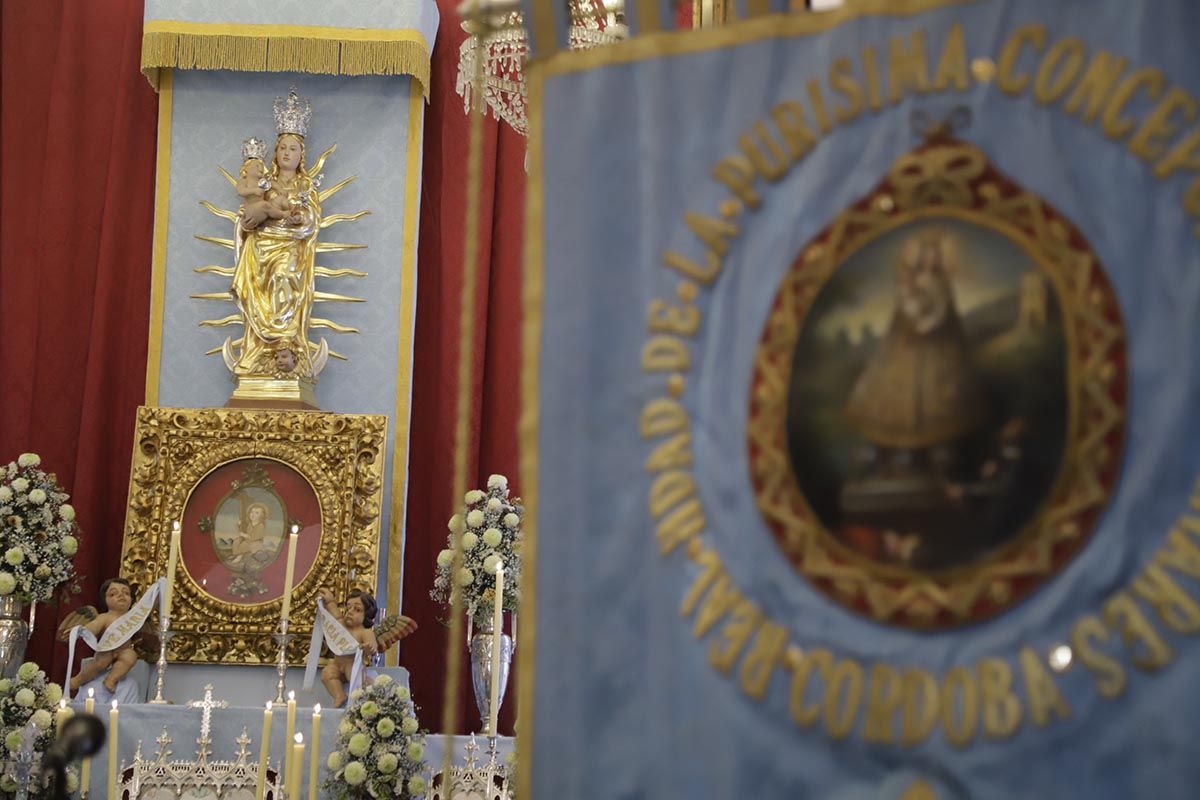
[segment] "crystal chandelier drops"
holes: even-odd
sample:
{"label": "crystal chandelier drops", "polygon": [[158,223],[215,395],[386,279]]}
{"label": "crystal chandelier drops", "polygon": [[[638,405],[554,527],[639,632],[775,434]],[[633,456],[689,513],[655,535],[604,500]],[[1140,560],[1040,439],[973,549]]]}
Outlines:
{"label": "crystal chandelier drops", "polygon": [[[529,49],[521,12],[515,10],[496,12],[496,3],[490,12],[485,8],[483,21],[468,19],[462,27],[472,34],[461,45],[456,91],[464,100],[464,110],[469,112],[472,103],[485,103],[497,118],[506,122],[523,137],[527,134],[526,87],[523,68]],[[572,22],[569,32],[570,49],[582,50],[623,40],[627,34],[620,5],[593,0],[570,0],[569,6]],[[477,86],[474,79],[479,59],[483,59],[482,84]]]}

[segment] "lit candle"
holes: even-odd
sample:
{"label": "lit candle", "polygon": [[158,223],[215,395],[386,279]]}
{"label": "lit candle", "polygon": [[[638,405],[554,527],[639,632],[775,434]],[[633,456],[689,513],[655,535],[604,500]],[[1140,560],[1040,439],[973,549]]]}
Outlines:
{"label": "lit candle", "polygon": [[294,737],[294,743],[291,749],[291,756],[289,764],[287,787],[287,798],[300,798],[301,778],[304,752],[305,748],[302,734],[297,733]]}
{"label": "lit candle", "polygon": [[311,734],[310,732],[311,750],[309,777],[309,800],[319,800],[318,787],[320,732],[321,708],[320,704],[314,704],[313,709]]}
{"label": "lit candle", "polygon": [[66,699],[64,698],[59,701],[59,707],[56,713],[55,724],[55,728],[56,734],[60,734],[63,726],[72,715],[72,711],[67,706]]}
{"label": "lit candle", "polygon": [[[89,787],[91,767],[91,757],[82,759],[80,785],[84,791]],[[85,713],[90,714],[94,714],[94,688],[89,688],[85,702]]]}
{"label": "lit candle", "polygon": [[295,724],[296,704],[294,691],[289,691],[288,696],[286,722],[285,747],[283,771],[285,782],[290,775],[293,765],[291,759],[291,745],[286,743],[292,742],[295,732]]}
{"label": "lit candle", "polygon": [[117,756],[119,747],[118,732],[118,701],[113,698],[109,715],[109,728],[107,736],[108,754],[108,772],[107,797],[116,799],[118,779],[117,771],[118,767]]}
{"label": "lit candle", "polygon": [[492,737],[498,735],[497,719],[498,717],[500,653],[502,641],[503,617],[502,619],[503,603],[504,572],[502,562],[497,565],[494,601],[493,628],[489,714],[489,732]]}
{"label": "lit candle", "polygon": [[162,625],[164,629],[168,628],[180,547],[181,535],[181,529],[179,521],[175,521],[172,526],[167,569],[167,579],[163,602],[163,618]]}
{"label": "lit candle", "polygon": [[297,541],[299,526],[293,524],[289,538],[288,553],[287,558],[281,616],[281,627],[282,633],[287,634],[287,625],[290,611],[291,599],[294,577]]}
{"label": "lit candle", "polygon": [[255,800],[264,800],[266,775],[268,766],[270,743],[270,736],[273,714],[273,705],[272,701],[266,701],[261,738],[259,763],[255,787]]}

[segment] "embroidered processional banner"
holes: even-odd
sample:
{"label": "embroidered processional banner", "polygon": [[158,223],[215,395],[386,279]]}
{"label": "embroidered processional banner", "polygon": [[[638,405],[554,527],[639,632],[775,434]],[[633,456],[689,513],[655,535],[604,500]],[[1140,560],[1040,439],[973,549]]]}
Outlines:
{"label": "embroidered processional banner", "polygon": [[522,475],[534,567],[524,600],[538,632],[521,657],[524,744],[536,797],[1193,797],[1200,766],[1189,754],[1200,729],[1193,663],[1200,653],[1200,301],[1200,60],[1190,38],[1200,27],[1200,6],[1187,1],[863,1],[831,14],[781,14],[698,32],[644,34],[612,48],[549,54],[532,66]]}

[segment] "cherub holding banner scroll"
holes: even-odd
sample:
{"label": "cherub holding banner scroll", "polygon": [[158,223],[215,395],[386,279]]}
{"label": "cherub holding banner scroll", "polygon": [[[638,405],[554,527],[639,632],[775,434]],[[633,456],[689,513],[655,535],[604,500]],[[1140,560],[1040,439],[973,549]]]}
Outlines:
{"label": "cherub holding banner scroll", "polygon": [[[110,578],[101,585],[101,596],[106,610],[100,614],[93,606],[85,606],[68,616],[59,628],[58,637],[60,641],[66,641],[73,627],[81,625],[98,639],[102,638],[104,633],[111,624],[126,614],[132,606],[133,592],[131,584],[123,578]],[[93,658],[82,666],[80,671],[70,679],[70,688],[73,692],[108,671],[102,685],[110,692],[114,692],[119,681],[126,676],[139,660],[135,648],[135,638],[129,639],[113,650],[97,652]]]}
{"label": "cherub holding banner scroll", "polygon": [[317,667],[323,644],[328,646],[334,656],[321,671],[321,680],[329,691],[335,707],[343,706],[347,698],[347,691],[352,691],[363,683],[371,684],[371,675],[365,670],[366,662],[378,653],[386,650],[402,638],[416,630],[417,624],[411,618],[396,614],[390,615],[376,627],[377,605],[371,594],[360,591],[351,591],[344,611],[340,609],[332,593],[327,589],[321,589],[317,606],[317,622],[314,626],[305,673],[304,688],[311,689],[317,677]]}
{"label": "cherub holding banner scroll", "polygon": [[[378,610],[377,603],[369,593],[358,591],[350,593],[344,612],[340,609],[336,600],[329,590],[323,589],[320,594],[329,612],[342,623],[346,630],[358,643],[364,660],[369,660],[378,651],[378,643],[372,630]],[[347,699],[342,683],[351,681],[355,657],[351,655],[335,655],[321,672],[321,679],[333,699],[334,707],[341,707]],[[363,682],[369,684],[370,680],[364,675]]]}

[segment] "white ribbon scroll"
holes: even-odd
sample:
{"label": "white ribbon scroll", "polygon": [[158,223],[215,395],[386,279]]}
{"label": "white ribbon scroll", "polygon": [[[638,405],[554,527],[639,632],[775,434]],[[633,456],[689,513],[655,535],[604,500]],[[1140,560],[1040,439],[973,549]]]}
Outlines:
{"label": "white ribbon scroll", "polygon": [[325,607],[322,598],[317,599],[317,619],[314,625],[306,667],[303,689],[310,690],[315,682],[317,668],[323,642],[327,644],[334,656],[344,656],[355,655],[348,689],[351,693],[362,684],[363,654],[358,641]]}
{"label": "white ribbon scroll", "polygon": [[138,601],[123,615],[108,625],[100,639],[83,625],[78,625],[72,628],[69,635],[67,677],[63,684],[66,695],[70,697],[70,680],[73,667],[76,642],[81,639],[97,653],[115,650],[127,642],[142,629],[154,608],[155,600],[159,601],[160,616],[163,612],[162,603],[167,578],[163,577],[150,586]]}

